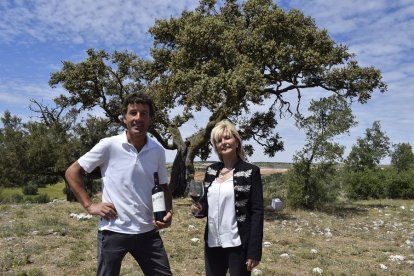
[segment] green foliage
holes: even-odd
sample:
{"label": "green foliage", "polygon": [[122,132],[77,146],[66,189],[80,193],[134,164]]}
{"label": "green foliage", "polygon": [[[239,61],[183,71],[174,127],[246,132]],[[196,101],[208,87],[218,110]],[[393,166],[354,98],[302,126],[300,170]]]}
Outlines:
{"label": "green foliage", "polygon": [[279,198],[283,201],[285,201],[287,193],[286,174],[278,173],[269,175],[265,176],[262,176],[263,187],[263,191],[264,195],[265,205],[270,205],[271,199],[275,198]]}
{"label": "green foliage", "polygon": [[[69,112],[65,118],[56,118],[53,112],[38,104],[39,109],[42,114],[43,122],[35,122],[21,123],[21,119],[12,115],[6,111],[3,115],[2,119],[4,127],[0,129],[0,171],[0,186],[7,187],[22,187],[24,195],[37,195],[37,187],[44,187],[48,184],[52,183],[56,183],[61,180],[67,167],[101,139],[109,135],[116,133],[118,128],[113,124],[108,123],[108,120],[89,116],[85,121],[75,124],[73,116]],[[43,196],[36,199],[43,202],[47,199]],[[100,177],[99,172],[90,177],[96,178]],[[10,198],[6,200],[19,200],[19,198],[12,199]]]}
{"label": "green foliage", "polygon": [[289,170],[287,177],[288,184],[287,199],[287,205],[295,209],[299,208],[304,209],[316,209],[321,207],[325,204],[334,201],[338,195],[340,190],[340,186],[336,176],[336,166],[333,164],[326,164],[316,165],[309,168],[307,162],[295,162],[292,169]]}
{"label": "green foliage", "polygon": [[394,150],[391,155],[391,163],[394,168],[399,172],[406,171],[410,169],[410,168],[414,168],[414,154],[412,148],[412,146],[408,143],[402,143],[394,145]]}
{"label": "green foliage", "polygon": [[386,197],[387,181],[387,173],[382,170],[376,169],[366,169],[363,171],[355,171],[344,169],[342,177],[345,193],[347,197],[354,200],[363,199],[378,199]]}
{"label": "green foliage", "polygon": [[50,199],[48,195],[46,194],[39,194],[34,197],[28,198],[30,202],[35,203],[46,203],[50,202]]}
{"label": "green foliage", "polygon": [[414,199],[414,169],[410,170],[402,170],[400,171],[388,170],[389,172],[387,184],[387,197],[397,199],[395,198],[406,199]]}
{"label": "green foliage", "polygon": [[375,169],[360,171],[351,171],[345,168],[341,174],[343,184],[343,188],[347,197],[354,200],[361,199],[382,199],[386,198],[401,199],[414,199],[414,169],[398,172],[395,168]]}
{"label": "green foliage", "polygon": [[382,158],[388,155],[389,151],[390,144],[389,137],[381,130],[381,126],[379,121],[375,121],[371,128],[367,128],[365,132],[365,137],[357,139],[357,144],[353,146],[350,153],[345,162],[348,169],[350,170],[357,171],[372,170],[377,168]]}
{"label": "green foliage", "polygon": [[29,181],[24,187],[23,185],[22,191],[24,195],[37,195],[38,193],[38,186],[33,181]]}
{"label": "green foliage", "polygon": [[27,174],[21,172],[28,167],[28,161],[25,157],[28,145],[23,138],[26,134],[20,118],[11,115],[10,111],[5,111],[1,119],[4,127],[0,131],[0,186],[11,187],[20,185],[26,182]]}
{"label": "green foliage", "polygon": [[313,209],[318,207],[335,199],[338,192],[338,187],[335,183],[336,169],[336,161],[342,159],[343,147],[332,141],[334,137],[340,134],[348,132],[349,128],[355,124],[354,117],[347,103],[343,99],[332,96],[328,98],[323,98],[318,101],[311,101],[309,110],[312,114],[308,117],[296,116],[297,123],[296,124],[300,129],[304,129],[306,134],[306,142],[304,148],[294,156],[294,163],[293,168],[289,172],[288,204],[295,208],[304,208]]}

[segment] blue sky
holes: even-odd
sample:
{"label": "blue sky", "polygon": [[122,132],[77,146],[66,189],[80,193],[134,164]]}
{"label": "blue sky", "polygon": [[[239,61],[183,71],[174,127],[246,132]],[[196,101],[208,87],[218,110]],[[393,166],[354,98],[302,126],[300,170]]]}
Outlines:
{"label": "blue sky", "polygon": [[[153,25],[156,18],[167,18],[180,15],[184,9],[193,10],[199,3],[195,0],[154,0],[150,1],[136,0],[108,0],[104,1],[86,0],[2,0],[0,6],[0,114],[7,110],[27,121],[33,115],[28,108],[30,99],[35,99],[46,104],[50,103],[51,99],[64,91],[49,88],[48,81],[51,73],[60,69],[64,60],[77,62],[85,59],[87,48],[104,49],[109,51],[126,49],[135,52],[144,58],[153,42],[147,32],[148,28]],[[326,28],[331,36],[337,43],[346,44],[356,57],[361,66],[373,66],[382,71],[384,80],[388,86],[388,91],[384,94],[376,92],[366,105],[354,104],[352,108],[359,124],[352,129],[349,136],[338,137],[338,141],[346,147],[346,155],[354,143],[375,120],[380,120],[382,128],[394,143],[408,142],[414,147],[414,30],[414,0],[350,0],[346,1],[324,0],[284,0],[275,2],[286,10],[297,8],[314,19],[319,28]],[[277,154],[274,158],[265,157],[258,148],[250,161],[273,161],[290,162],[294,153],[302,148],[304,137],[303,133],[295,128],[291,119],[287,118],[279,123],[278,130],[285,141],[285,151]],[[305,92],[302,110],[306,110],[311,94]],[[167,161],[171,161],[175,153],[167,152]],[[183,129],[183,133],[190,133],[191,125]],[[384,159],[382,163],[388,163],[389,159]]]}

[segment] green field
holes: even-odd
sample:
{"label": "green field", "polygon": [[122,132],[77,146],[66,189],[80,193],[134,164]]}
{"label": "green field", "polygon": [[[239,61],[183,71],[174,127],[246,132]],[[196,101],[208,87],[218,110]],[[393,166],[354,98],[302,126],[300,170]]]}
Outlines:
{"label": "green field", "polygon": [[[38,189],[38,194],[43,194],[47,195],[50,199],[50,200],[57,199],[64,199],[65,195],[63,191],[65,186],[64,182],[59,182],[59,183],[51,185],[47,185],[46,187]],[[2,187],[1,192],[2,197],[7,198],[14,197],[12,196],[19,195],[23,195],[22,188],[3,188]],[[35,197],[33,196],[24,196],[27,197]]]}

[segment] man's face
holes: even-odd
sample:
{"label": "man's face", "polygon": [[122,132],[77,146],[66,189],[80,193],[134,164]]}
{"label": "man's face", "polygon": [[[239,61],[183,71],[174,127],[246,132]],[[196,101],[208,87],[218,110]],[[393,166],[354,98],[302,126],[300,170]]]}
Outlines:
{"label": "man's face", "polygon": [[126,126],[128,132],[131,137],[138,137],[146,134],[152,122],[152,118],[150,116],[150,107],[146,104],[142,104],[139,103],[135,104],[129,104],[126,114],[124,116],[123,121]]}

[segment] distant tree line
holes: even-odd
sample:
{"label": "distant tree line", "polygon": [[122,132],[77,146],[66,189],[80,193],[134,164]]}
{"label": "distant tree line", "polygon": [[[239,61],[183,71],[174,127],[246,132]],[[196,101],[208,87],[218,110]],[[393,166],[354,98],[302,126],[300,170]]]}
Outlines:
{"label": "distant tree line", "polygon": [[[382,129],[379,121],[374,121],[371,128],[366,129],[364,137],[358,138],[347,157],[343,159],[344,147],[332,142],[333,137],[347,132],[349,128],[355,124],[351,111],[343,101],[332,97],[321,99],[317,101],[312,101],[309,110],[312,114],[306,118],[298,118],[298,127],[306,131],[306,143],[303,149],[294,156],[294,162],[285,179],[287,189],[286,200],[291,207],[298,208],[312,209],[320,207],[329,202],[333,202],[340,196],[353,200],[358,199],[372,199],[393,198],[414,199],[414,155],[412,147],[409,143],[400,143],[392,145],[389,138]],[[392,159],[390,166],[381,166],[379,161],[388,156]]]}

